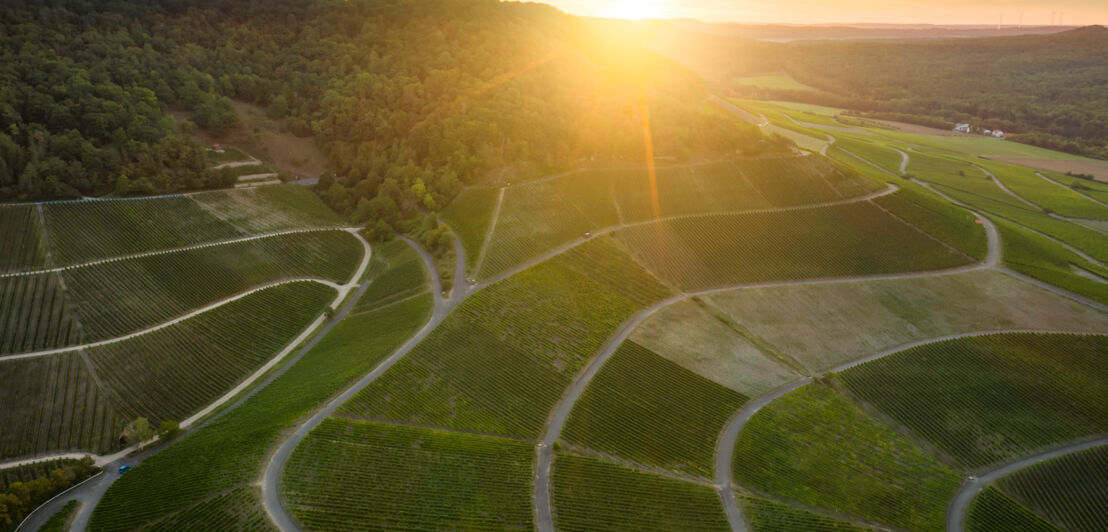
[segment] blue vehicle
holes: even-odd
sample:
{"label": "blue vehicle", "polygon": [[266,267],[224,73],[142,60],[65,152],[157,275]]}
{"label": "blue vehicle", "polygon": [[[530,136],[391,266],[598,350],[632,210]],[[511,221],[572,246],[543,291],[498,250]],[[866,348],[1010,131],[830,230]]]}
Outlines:
{"label": "blue vehicle", "polygon": [[121,465],[119,469],[119,474],[121,474],[125,473],[130,470],[133,467],[129,465]]}

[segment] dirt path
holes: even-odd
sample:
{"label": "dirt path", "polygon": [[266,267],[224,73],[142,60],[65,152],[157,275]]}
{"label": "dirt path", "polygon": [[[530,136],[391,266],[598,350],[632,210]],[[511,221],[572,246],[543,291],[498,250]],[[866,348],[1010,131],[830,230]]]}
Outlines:
{"label": "dirt path", "polygon": [[302,424],[280,444],[267,463],[260,481],[264,508],[271,521],[282,531],[296,531],[300,529],[291,516],[283,506],[280,491],[280,477],[286,463],[294,450],[312,430],[360,391],[373,382],[399,361],[441,324],[454,308],[463,301],[474,288],[465,281],[466,255],[459,238],[454,239],[456,255],[455,285],[449,298],[442,298],[442,283],[433,257],[415,242],[405,237],[401,237],[418,251],[432,277],[432,290],[435,301],[431,318],[419,331],[370,372],[325,405]]}
{"label": "dirt path", "polygon": [[1071,444],[1040,453],[1002,466],[978,477],[971,477],[964,483],[948,508],[946,531],[951,532],[963,532],[965,515],[970,503],[977,494],[988,485],[1002,477],[1024,468],[1055,458],[1099,446],[1108,445],[1108,436],[1094,440]]}
{"label": "dirt path", "polygon": [[909,157],[908,153],[904,151],[897,148],[892,148],[896,151],[901,155],[901,162],[899,167],[899,171],[902,177],[907,174],[907,167],[909,163]]}
{"label": "dirt path", "polygon": [[506,190],[506,187],[501,187],[498,192],[497,202],[496,202],[493,213],[473,269],[473,275],[475,276],[479,273],[482,266],[498,220]]}

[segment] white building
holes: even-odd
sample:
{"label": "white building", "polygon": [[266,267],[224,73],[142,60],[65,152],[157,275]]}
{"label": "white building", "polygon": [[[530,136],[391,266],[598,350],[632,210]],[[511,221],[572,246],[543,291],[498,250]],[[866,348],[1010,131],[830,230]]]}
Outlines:
{"label": "white building", "polygon": [[971,129],[970,124],[966,123],[960,123],[955,126],[954,131],[966,133],[970,133]]}

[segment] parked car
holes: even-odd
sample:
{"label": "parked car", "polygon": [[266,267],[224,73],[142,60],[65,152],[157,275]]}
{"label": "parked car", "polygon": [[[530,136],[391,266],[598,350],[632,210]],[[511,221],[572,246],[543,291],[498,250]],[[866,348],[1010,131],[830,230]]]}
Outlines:
{"label": "parked car", "polygon": [[121,474],[125,473],[130,470],[133,467],[129,465],[123,465],[119,467],[119,473]]}

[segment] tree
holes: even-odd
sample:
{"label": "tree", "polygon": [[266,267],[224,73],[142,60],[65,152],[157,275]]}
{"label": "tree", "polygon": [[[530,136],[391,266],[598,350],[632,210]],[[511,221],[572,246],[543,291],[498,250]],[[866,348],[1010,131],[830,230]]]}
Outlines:
{"label": "tree", "polygon": [[180,432],[180,427],[178,422],[173,420],[163,420],[159,426],[157,434],[163,441],[171,439],[177,436]]}
{"label": "tree", "polygon": [[149,440],[154,437],[154,432],[147,418],[143,417],[138,417],[129,424],[128,429],[136,443],[141,443]]}

